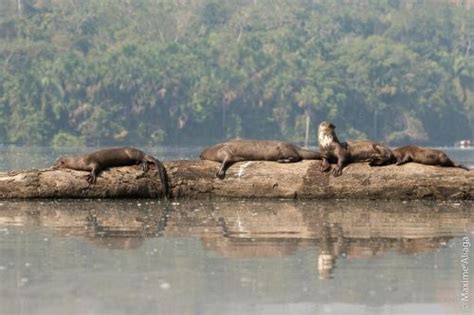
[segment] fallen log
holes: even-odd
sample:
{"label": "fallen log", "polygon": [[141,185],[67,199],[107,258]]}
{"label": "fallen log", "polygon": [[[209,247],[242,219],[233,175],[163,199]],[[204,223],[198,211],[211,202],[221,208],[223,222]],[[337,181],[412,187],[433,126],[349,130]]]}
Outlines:
{"label": "fallen log", "polygon": [[[168,161],[164,163],[168,173],[170,189],[174,198],[213,198],[217,197],[244,198],[288,198],[309,199],[313,198],[330,199],[422,199],[445,200],[474,200],[474,173],[455,168],[446,168],[409,163],[402,166],[371,167],[364,163],[351,164],[345,168],[342,176],[334,177],[327,173],[320,173],[320,161],[305,161],[288,164],[259,161],[236,163],[229,168],[225,179],[219,179],[214,176],[220,164],[210,161],[188,160]],[[4,172],[0,174],[0,199],[25,198],[161,198],[161,185],[158,174],[154,168],[145,173],[139,166],[129,166],[112,168],[101,173],[95,184],[91,185],[86,182],[87,172],[64,169],[48,169]]]}

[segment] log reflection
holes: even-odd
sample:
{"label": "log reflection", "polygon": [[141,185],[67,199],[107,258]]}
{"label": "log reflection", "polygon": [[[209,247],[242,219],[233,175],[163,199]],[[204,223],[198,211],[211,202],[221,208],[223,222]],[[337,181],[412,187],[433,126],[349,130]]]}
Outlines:
{"label": "log reflection", "polygon": [[62,236],[84,239],[99,247],[114,249],[131,250],[140,248],[147,239],[159,237],[187,237],[200,239],[205,249],[233,259],[255,257],[281,257],[294,254],[300,250],[315,250],[314,265],[322,279],[331,278],[339,259],[366,259],[392,251],[408,255],[432,251],[446,246],[451,238],[474,231],[473,210],[472,204],[442,204],[417,202],[405,204],[393,202],[297,202],[259,201],[247,202],[229,201],[187,202],[176,204],[134,200],[109,201],[7,202],[0,205],[0,227],[18,226],[46,228]]}

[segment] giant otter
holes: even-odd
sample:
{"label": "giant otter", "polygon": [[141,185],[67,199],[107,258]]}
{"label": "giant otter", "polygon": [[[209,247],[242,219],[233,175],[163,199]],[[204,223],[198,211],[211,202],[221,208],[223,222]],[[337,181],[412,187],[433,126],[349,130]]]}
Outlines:
{"label": "giant otter", "polygon": [[369,162],[369,166],[381,166],[395,163],[396,159],[392,151],[387,146],[382,143],[368,140],[349,141],[341,143],[338,139],[335,132],[335,127],[332,123],[324,121],[319,125],[318,138],[320,151],[323,156],[323,160],[321,168],[322,173],[330,169],[330,162],[337,163],[332,172],[335,177],[342,175],[342,169],[348,164],[355,162]]}
{"label": "giant otter", "polygon": [[216,175],[219,178],[224,178],[227,168],[232,164],[236,162],[261,160],[266,161],[275,161],[281,163],[286,163],[297,162],[306,159],[322,159],[321,154],[318,152],[303,149],[283,141],[263,140],[232,140],[227,142],[218,144],[205,148],[200,155],[200,159],[221,162],[221,166]]}
{"label": "giant otter", "polygon": [[55,166],[59,168],[65,168],[82,171],[89,171],[90,173],[87,178],[87,181],[91,184],[96,183],[96,178],[100,172],[102,170],[109,167],[141,164],[144,171],[148,171],[148,164],[151,163],[157,167],[160,178],[162,184],[163,194],[165,198],[169,196],[168,180],[166,170],[161,162],[152,156],[145,153],[139,149],[127,147],[115,148],[101,150],[86,154],[62,157],[56,161]]}
{"label": "giant otter", "polygon": [[393,150],[393,152],[397,159],[396,165],[401,165],[409,162],[413,162],[428,165],[433,165],[447,167],[457,167],[469,171],[469,168],[463,165],[455,163],[443,152],[439,150],[429,148],[425,148],[419,147],[415,145],[406,145]]}

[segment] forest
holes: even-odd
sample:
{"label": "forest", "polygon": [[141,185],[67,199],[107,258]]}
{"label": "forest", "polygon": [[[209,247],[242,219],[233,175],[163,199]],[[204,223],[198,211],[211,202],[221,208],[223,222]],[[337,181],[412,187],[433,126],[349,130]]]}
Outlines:
{"label": "forest", "polygon": [[429,145],[451,145],[458,139],[474,139],[474,9],[466,1],[396,0],[47,0],[0,0],[0,144],[61,146],[140,145],[183,145],[212,143],[235,137],[278,139],[315,145],[317,125],[324,120],[335,122],[340,139],[370,138],[394,145],[410,143]]}

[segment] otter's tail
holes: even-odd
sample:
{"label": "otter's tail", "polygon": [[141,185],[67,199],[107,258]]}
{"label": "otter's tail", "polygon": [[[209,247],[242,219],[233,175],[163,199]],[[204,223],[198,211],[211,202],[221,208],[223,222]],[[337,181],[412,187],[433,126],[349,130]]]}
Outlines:
{"label": "otter's tail", "polygon": [[300,156],[304,159],[311,160],[322,160],[324,156],[324,155],[319,152],[305,149],[299,148],[297,148],[297,151]]}
{"label": "otter's tail", "polygon": [[453,162],[443,151],[440,158],[441,162],[441,166],[454,167],[463,169],[467,171],[470,171],[470,169],[464,165]]}
{"label": "otter's tail", "polygon": [[166,170],[163,164],[157,159],[150,155],[148,155],[147,158],[148,159],[156,166],[159,174],[160,180],[162,184],[162,193],[164,198],[167,199],[170,197],[169,193],[169,182]]}
{"label": "otter's tail", "polygon": [[467,171],[471,171],[469,170],[471,169],[461,164],[458,164],[454,163],[454,167],[457,167],[463,169]]}

